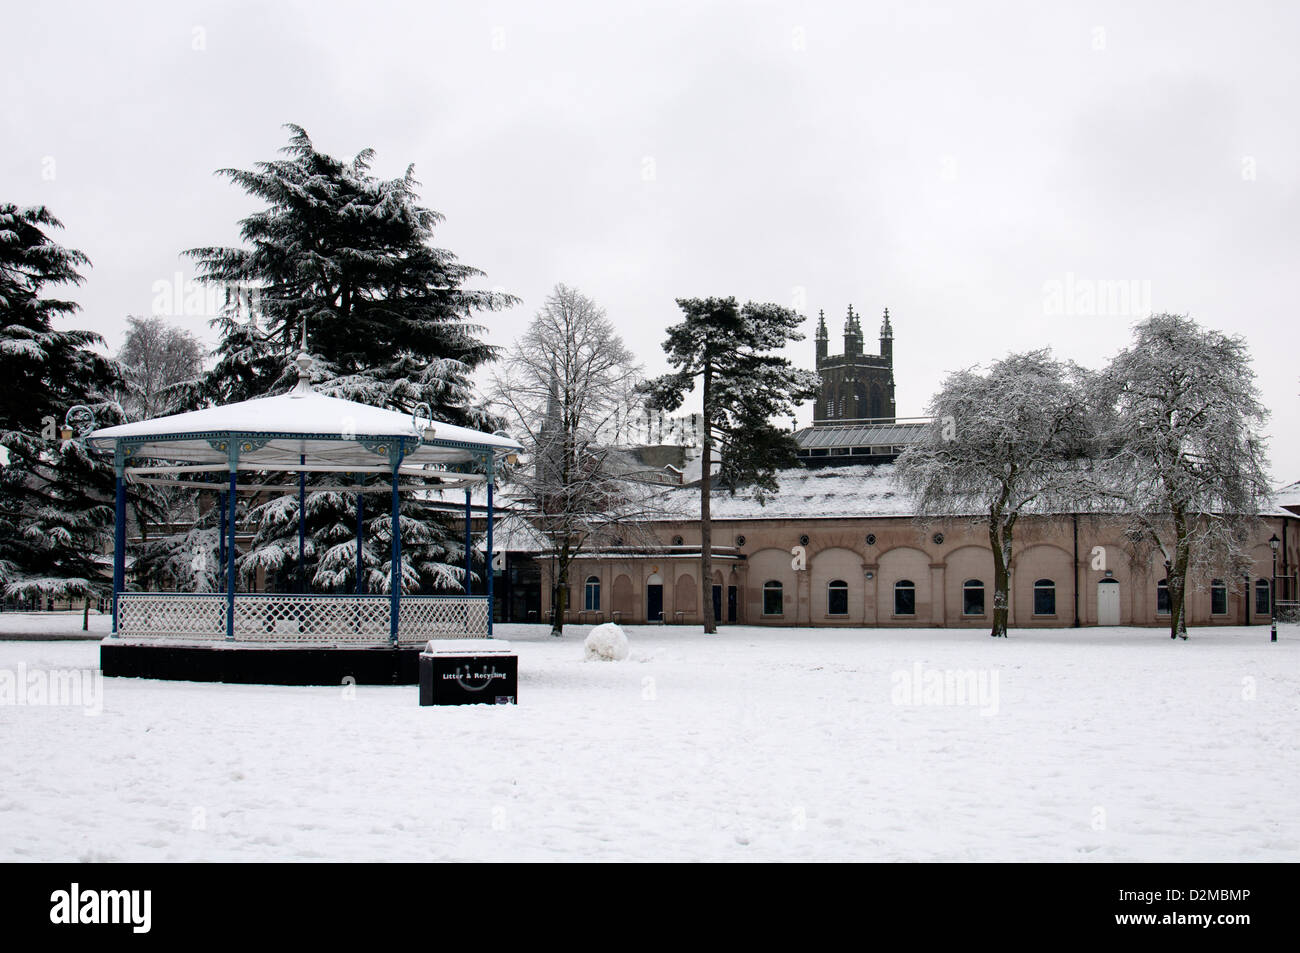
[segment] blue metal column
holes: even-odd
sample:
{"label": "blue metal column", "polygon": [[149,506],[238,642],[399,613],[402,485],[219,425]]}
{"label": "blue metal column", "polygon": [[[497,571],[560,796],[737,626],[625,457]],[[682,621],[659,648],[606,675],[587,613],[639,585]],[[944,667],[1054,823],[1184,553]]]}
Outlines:
{"label": "blue metal column", "polygon": [[226,548],[227,493],[224,489],[218,492],[218,518],[219,540],[219,572],[222,583],[222,592],[230,584],[225,576],[226,558]]}
{"label": "blue metal column", "polygon": [[356,536],[357,542],[356,565],[356,595],[363,595],[365,587],[363,551],[364,533],[364,494],[363,489],[359,488],[357,493],[356,506]]}
{"label": "blue metal column", "polygon": [[493,632],[494,600],[494,582],[493,517],[493,494],[494,490],[493,475],[489,465],[487,489],[487,518],[486,531],[487,565],[488,628],[488,636],[491,637]]}
{"label": "blue metal column", "polygon": [[395,646],[398,641],[398,625],[400,605],[401,573],[400,511],[398,485],[398,474],[402,453],[402,445],[400,439],[390,444],[391,484],[391,534],[392,540],[390,578],[390,640]]}
{"label": "blue metal column", "polygon": [[235,555],[237,491],[238,444],[236,438],[231,438],[228,454],[229,480],[227,495],[227,521],[229,536],[226,548],[227,603],[226,608],[226,640],[234,641],[234,608],[236,584]]}
{"label": "blue metal column", "polygon": [[471,490],[466,487],[465,494],[464,554],[465,566],[464,591],[466,595],[472,595],[471,575],[472,567],[471,560],[472,546],[471,531]]}
{"label": "blue metal column", "polygon": [[125,587],[126,506],[124,472],[125,468],[122,450],[119,442],[115,448],[115,513],[113,579],[113,608],[112,631],[115,636],[118,628],[118,597]]}
{"label": "blue metal column", "polygon": [[[299,501],[298,526],[299,532],[298,565],[299,591],[304,593],[308,591],[305,563],[305,470],[299,470]],[[305,467],[305,454],[300,454],[300,465]]]}

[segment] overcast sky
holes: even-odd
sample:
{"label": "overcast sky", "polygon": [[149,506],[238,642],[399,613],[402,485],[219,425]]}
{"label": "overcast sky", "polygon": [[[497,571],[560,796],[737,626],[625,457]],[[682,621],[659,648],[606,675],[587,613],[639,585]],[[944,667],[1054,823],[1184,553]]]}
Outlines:
{"label": "overcast sky", "polygon": [[[120,346],[126,316],[155,310],[158,283],[192,275],[181,249],[237,242],[237,221],[256,205],[213,170],[274,158],[290,121],[304,126],[320,149],[345,158],[374,147],[376,175],[395,176],[413,162],[425,204],[447,216],[434,238],[524,303],[487,319],[492,343],[510,344],[557,281],[579,288],[603,305],[652,374],[665,368],[660,347],[678,297],[723,295],[793,305],[806,314],[808,339],[790,352],[811,368],[816,311],[825,309],[836,353],[848,304],[861,313],[870,351],[885,306],[894,320],[898,414],[919,415],[947,372],[1036,346],[1096,368],[1127,342],[1131,325],[1150,310],[1178,312],[1248,339],[1270,420],[1270,456],[1277,481],[1299,480],[1296,267],[1300,259],[1300,56],[1300,3],[735,3],[123,3],[57,3],[6,4],[0,200],[47,205],[67,225],[59,239],[92,258],[76,320]],[[212,342],[202,315],[174,315]]]}

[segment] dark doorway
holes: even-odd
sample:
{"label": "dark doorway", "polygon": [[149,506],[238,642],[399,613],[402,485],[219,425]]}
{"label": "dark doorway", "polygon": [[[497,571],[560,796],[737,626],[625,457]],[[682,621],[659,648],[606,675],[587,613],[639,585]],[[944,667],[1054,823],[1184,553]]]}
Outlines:
{"label": "dark doorway", "polygon": [[654,622],[663,621],[663,584],[649,584],[647,588],[647,621]]}
{"label": "dark doorway", "polygon": [[507,570],[503,573],[498,572],[496,579],[495,621],[522,622],[536,622],[540,619],[541,601],[541,571],[535,560],[528,556],[517,554],[507,554]]}
{"label": "dark doorway", "polygon": [[714,618],[715,623],[722,621],[722,586],[715,584],[712,588],[712,598]]}
{"label": "dark doorway", "polygon": [[727,622],[732,623],[737,622],[737,613],[738,591],[737,586],[729,586],[727,592]]}

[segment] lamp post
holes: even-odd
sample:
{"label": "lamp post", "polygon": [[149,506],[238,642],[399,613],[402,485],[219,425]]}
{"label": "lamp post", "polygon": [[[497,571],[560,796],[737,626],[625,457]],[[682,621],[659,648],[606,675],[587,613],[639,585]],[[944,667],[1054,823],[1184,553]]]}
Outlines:
{"label": "lamp post", "polygon": [[1277,639],[1276,610],[1276,580],[1277,554],[1280,541],[1275,532],[1269,541],[1272,552],[1272,577],[1270,591],[1270,604],[1271,636],[1270,641],[1275,643]]}
{"label": "lamp post", "polygon": [[1249,571],[1242,572],[1244,584],[1245,623],[1247,627],[1251,624],[1250,617],[1250,604],[1252,595],[1250,582],[1251,578]]}

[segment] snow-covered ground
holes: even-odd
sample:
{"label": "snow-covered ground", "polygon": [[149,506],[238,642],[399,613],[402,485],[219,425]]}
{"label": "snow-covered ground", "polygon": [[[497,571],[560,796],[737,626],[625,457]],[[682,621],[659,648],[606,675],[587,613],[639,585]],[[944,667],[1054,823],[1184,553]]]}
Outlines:
{"label": "snow-covered ground", "polygon": [[[583,626],[554,641],[540,627],[502,626],[520,656],[519,706],[420,708],[413,687],[302,688],[103,679],[102,713],[37,705],[0,706],[0,860],[803,860],[1300,861],[1300,631],[1288,625],[1273,646],[1264,627],[1197,629],[1185,644],[1151,629],[1015,630],[1007,641],[969,630],[862,630],[726,628],[713,638],[692,627],[628,627],[632,655],[622,662],[583,661]],[[0,642],[0,673],[97,666],[95,642]],[[940,691],[943,671],[970,670],[983,693],[967,702]]]}
{"label": "snow-covered ground", "polygon": [[111,632],[112,615],[92,610],[89,615],[89,632],[83,630],[83,610],[48,612],[0,612],[0,640],[16,638],[78,638],[100,639]]}

